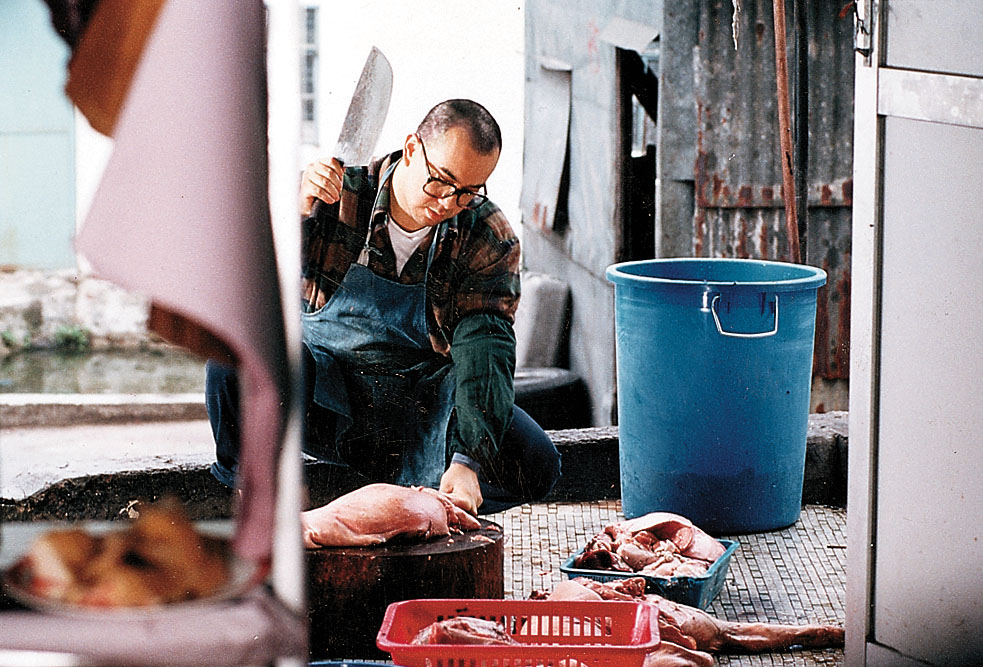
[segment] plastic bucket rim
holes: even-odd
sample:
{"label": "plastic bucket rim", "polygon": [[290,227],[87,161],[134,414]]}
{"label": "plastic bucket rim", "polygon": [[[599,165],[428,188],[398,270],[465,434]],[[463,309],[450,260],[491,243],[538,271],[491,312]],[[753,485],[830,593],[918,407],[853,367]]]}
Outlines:
{"label": "plastic bucket rim", "polygon": [[[606,270],[606,279],[615,284],[625,284],[682,287],[697,287],[710,286],[719,288],[728,287],[744,287],[785,291],[817,289],[826,283],[827,273],[822,269],[808,265],[768,260],[728,258],[706,258],[680,257],[629,261],[612,264]],[[778,280],[717,280],[669,278],[637,275],[626,272],[626,268],[656,264],[751,264],[770,267],[794,267],[807,273],[801,277]]]}

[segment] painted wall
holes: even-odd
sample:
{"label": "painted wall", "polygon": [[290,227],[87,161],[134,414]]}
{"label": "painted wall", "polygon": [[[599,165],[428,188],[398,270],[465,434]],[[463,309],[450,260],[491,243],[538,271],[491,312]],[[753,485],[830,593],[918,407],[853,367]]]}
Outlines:
{"label": "painted wall", "polygon": [[545,71],[554,67],[570,67],[569,92],[568,185],[558,195],[565,200],[566,215],[559,215],[553,227],[542,227],[529,219],[524,220],[525,266],[532,271],[547,273],[565,282],[570,287],[569,368],[586,381],[592,405],[592,424],[600,426],[616,423],[616,383],[613,286],[605,279],[605,268],[619,259],[624,249],[622,206],[624,148],[621,133],[621,96],[616,47],[602,38],[605,28],[617,17],[649,26],[661,26],[662,3],[643,0],[630,0],[614,4],[585,1],[534,0],[527,4],[526,39],[526,117],[527,149],[523,158],[528,187],[534,185],[536,165],[555,158],[556,151],[538,152],[546,147],[532,140],[547,128],[553,117],[538,105],[564,104],[565,100],[549,97]]}
{"label": "painted wall", "polygon": [[69,49],[51,27],[49,12],[45,4],[36,0],[4,0],[0,5],[0,265],[36,269],[62,269],[74,267],[76,263],[71,241],[74,230],[75,204],[74,115],[63,91]]}

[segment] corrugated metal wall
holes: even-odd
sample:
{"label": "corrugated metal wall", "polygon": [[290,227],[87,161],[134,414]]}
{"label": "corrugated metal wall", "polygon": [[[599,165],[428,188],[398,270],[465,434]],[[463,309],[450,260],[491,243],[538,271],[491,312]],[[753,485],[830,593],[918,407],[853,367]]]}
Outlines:
{"label": "corrugated metal wall", "polygon": [[[740,16],[739,45],[735,51],[731,26],[733,7],[730,1],[699,3],[698,34],[694,52],[694,96],[697,126],[694,180],[696,201],[692,230],[692,252],[698,256],[789,260],[782,193],[776,94],[772,2],[768,0],[743,0]],[[819,293],[814,374],[829,381],[848,378],[851,208],[852,204],[853,60],[853,14],[840,15],[843,3],[838,0],[814,0],[806,2],[809,62],[808,227],[805,263],[823,268],[829,273],[828,284]]]}
{"label": "corrugated metal wall", "polygon": [[[526,137],[542,135],[552,116],[541,112],[544,63],[558,60],[570,67],[570,119],[566,170],[557,208],[563,212],[554,227],[544,227],[523,214],[525,268],[556,276],[571,286],[570,366],[590,387],[594,425],[611,424],[616,406],[613,322],[613,288],[603,277],[606,265],[637,254],[625,232],[623,201],[626,157],[621,99],[623,92],[616,48],[599,37],[612,18],[619,16],[650,25],[661,25],[658,93],[655,255],[788,259],[779,157],[772,5],[769,0],[741,0],[739,48],[735,51],[731,29],[733,0],[649,0],[596,3],[587,1],[529,0],[526,11]],[[846,381],[848,376],[853,95],[852,14],[841,15],[841,0],[810,0],[807,4],[809,35],[809,201],[806,263],[826,269],[830,281],[819,293],[813,393],[813,410],[846,409]],[[545,158],[535,142],[527,141],[524,151],[524,187]]]}

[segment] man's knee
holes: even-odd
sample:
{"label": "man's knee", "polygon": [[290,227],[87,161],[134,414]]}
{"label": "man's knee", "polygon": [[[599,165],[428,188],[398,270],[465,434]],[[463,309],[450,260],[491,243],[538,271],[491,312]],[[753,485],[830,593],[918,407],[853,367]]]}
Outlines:
{"label": "man's knee", "polygon": [[550,437],[536,424],[535,428],[526,428],[526,436],[524,443],[524,451],[521,457],[521,462],[520,474],[523,481],[524,492],[532,500],[540,500],[547,496],[559,480],[562,470],[561,456]]}
{"label": "man's knee", "polygon": [[561,457],[552,440],[533,418],[516,405],[513,409],[513,420],[507,443],[503,443],[503,448],[511,452],[510,456],[515,456],[523,495],[530,500],[541,500],[551,491],[561,476]]}
{"label": "man's knee", "polygon": [[551,441],[546,446],[542,447],[537,452],[537,464],[528,481],[530,495],[536,500],[540,500],[546,497],[555,486],[562,474],[562,457]]}

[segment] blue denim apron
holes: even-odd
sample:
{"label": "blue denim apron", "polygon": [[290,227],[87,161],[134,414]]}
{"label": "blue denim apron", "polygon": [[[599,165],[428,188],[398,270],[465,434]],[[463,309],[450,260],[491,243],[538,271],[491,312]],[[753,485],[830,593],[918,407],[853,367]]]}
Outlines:
{"label": "blue denim apron", "polygon": [[[344,463],[374,480],[404,485],[422,485],[436,487],[446,466],[446,434],[453,406],[454,378],[450,360],[432,350],[426,319],[426,285],[440,227],[436,229],[428,254],[425,277],[422,283],[406,285],[378,276],[367,267],[372,226],[370,222],[365,246],[330,299],[320,310],[302,315],[303,337],[316,362],[313,402],[337,415],[334,441],[308,447],[308,452],[323,460]],[[391,167],[380,181],[384,184],[392,171]]]}

